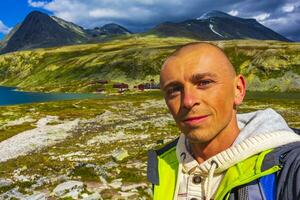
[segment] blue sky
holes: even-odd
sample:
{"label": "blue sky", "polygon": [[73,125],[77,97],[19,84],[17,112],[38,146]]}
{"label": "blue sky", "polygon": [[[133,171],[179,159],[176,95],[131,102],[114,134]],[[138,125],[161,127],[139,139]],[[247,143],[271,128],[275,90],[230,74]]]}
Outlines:
{"label": "blue sky", "polygon": [[167,21],[172,21],[176,22],[199,17],[204,13],[213,10],[219,10],[235,16],[246,18],[254,18],[264,25],[292,40],[296,41],[300,41],[300,0],[223,0],[216,1],[206,0],[108,0],[3,0],[0,4],[0,40],[13,27],[24,19],[28,13],[34,10],[38,10],[46,13],[50,15],[54,15],[63,19],[73,22],[86,28],[93,28],[96,26],[101,26],[107,23],[114,22],[124,26],[130,30],[137,32],[144,31],[160,23]]}
{"label": "blue sky", "polygon": [[52,12],[46,10],[41,8],[36,8],[29,6],[27,0],[4,0],[0,2],[0,39],[3,38],[4,34],[7,33],[8,29],[13,27],[18,23],[22,22],[22,21],[28,13],[34,10],[39,10],[46,13],[51,14]]}

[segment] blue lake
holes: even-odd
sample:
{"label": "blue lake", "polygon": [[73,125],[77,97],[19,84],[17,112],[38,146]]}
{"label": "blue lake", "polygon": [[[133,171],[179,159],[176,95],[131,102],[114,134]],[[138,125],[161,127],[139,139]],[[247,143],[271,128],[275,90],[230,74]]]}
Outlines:
{"label": "blue lake", "polygon": [[40,102],[44,102],[61,100],[82,99],[105,98],[105,95],[101,94],[88,94],[68,93],[52,93],[32,92],[27,92],[17,91],[16,88],[10,87],[4,87],[0,86],[0,106],[4,106],[11,105],[29,103]]}

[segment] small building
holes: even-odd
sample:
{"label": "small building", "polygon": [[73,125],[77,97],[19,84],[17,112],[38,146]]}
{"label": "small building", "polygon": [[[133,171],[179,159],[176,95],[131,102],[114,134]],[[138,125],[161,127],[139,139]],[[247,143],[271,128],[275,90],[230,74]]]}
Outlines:
{"label": "small building", "polygon": [[108,80],[97,80],[96,82],[100,84],[108,84]]}
{"label": "small building", "polygon": [[137,87],[139,90],[144,91],[145,87],[144,84],[139,84]]}
{"label": "small building", "polygon": [[128,90],[129,86],[128,84],[122,83],[115,83],[114,85],[113,83],[113,88],[119,89],[119,92],[123,92],[127,90]]}

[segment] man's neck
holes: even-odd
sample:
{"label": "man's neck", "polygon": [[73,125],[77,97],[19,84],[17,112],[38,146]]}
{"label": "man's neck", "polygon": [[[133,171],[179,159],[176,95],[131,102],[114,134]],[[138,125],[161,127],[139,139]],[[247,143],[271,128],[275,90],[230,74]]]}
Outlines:
{"label": "man's neck", "polygon": [[214,138],[210,141],[206,143],[190,143],[191,150],[194,157],[197,161],[199,163],[201,163],[213,156],[229,148],[234,142],[238,135],[240,131],[238,127],[236,118],[234,117],[233,121],[225,128]]}

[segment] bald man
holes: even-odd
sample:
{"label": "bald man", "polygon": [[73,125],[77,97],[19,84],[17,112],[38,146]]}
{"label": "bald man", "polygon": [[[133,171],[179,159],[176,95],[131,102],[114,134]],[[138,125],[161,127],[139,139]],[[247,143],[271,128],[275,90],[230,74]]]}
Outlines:
{"label": "bald man", "polygon": [[[250,113],[237,115],[237,108],[243,101],[246,91],[246,84],[243,75],[237,75],[234,68],[222,50],[216,46],[208,43],[192,43],[183,46],[168,57],[163,65],[160,76],[161,87],[167,106],[182,134],[175,141],[156,151],[149,151],[148,172],[148,178],[154,185],[154,199],[168,200],[175,199],[181,200],[212,199],[274,199],[276,195],[282,199],[291,197],[296,194],[300,197],[300,191],[298,185],[296,191],[292,192],[287,188],[285,180],[289,177],[293,177],[295,173],[286,172],[289,167],[281,167],[287,163],[281,156],[293,151],[300,151],[299,145],[300,137],[291,129],[287,125],[283,118],[272,109],[268,109]],[[287,157],[289,161],[295,159],[292,155]],[[294,187],[294,182],[288,185]],[[277,176],[280,172],[281,176]]]}

